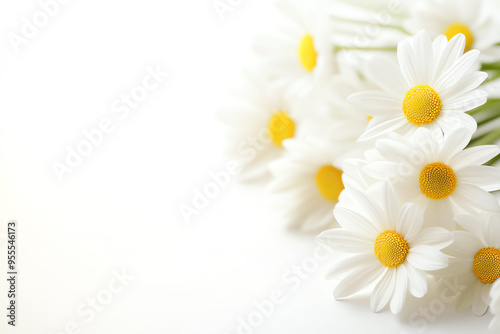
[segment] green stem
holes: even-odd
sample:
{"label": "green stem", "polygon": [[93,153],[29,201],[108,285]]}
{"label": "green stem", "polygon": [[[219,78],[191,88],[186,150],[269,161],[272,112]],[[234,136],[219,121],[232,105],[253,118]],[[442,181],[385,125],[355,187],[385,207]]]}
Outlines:
{"label": "green stem", "polygon": [[485,84],[491,82],[499,78],[500,76],[500,69],[496,69],[498,70],[489,70],[488,74],[488,78],[482,83]]}
{"label": "green stem", "polygon": [[496,62],[492,63],[484,63],[481,65],[481,69],[482,71],[495,70],[500,70],[500,62]]}
{"label": "green stem", "polygon": [[485,165],[486,165],[490,166],[494,164],[499,160],[500,160],[500,154],[496,156],[489,161],[484,164]]}
{"label": "green stem", "polygon": [[499,118],[500,116],[500,114],[498,113],[494,113],[489,116],[477,122],[478,127],[483,125],[489,123],[489,122]]}
{"label": "green stem", "polygon": [[500,137],[500,128],[492,131],[488,133],[478,137],[471,140],[468,146],[470,147],[472,146],[489,145],[495,143]]}
{"label": "green stem", "polygon": [[485,104],[467,112],[470,115],[474,115],[484,110],[491,109],[500,110],[500,99],[488,99],[488,100]]}

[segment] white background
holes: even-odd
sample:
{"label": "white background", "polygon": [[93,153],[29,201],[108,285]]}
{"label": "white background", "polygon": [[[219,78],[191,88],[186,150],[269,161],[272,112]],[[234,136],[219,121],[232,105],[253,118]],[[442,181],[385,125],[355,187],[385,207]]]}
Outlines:
{"label": "white background", "polygon": [[[240,68],[252,60],[247,51],[256,32],[271,30],[275,15],[269,0],[244,0],[221,20],[213,8],[211,0],[71,0],[16,53],[7,37],[8,32],[20,34],[24,17],[31,19],[41,8],[35,0],[2,0],[0,7],[1,36],[0,71],[0,233],[5,233],[7,219],[19,220],[20,261],[18,326],[14,329],[6,325],[7,285],[3,278],[0,285],[0,333],[72,333],[64,329],[74,323],[82,333],[104,334],[125,333],[238,334],[239,317],[246,319],[256,311],[255,303],[269,298],[275,289],[283,292],[283,301],[254,328],[239,333],[464,333],[485,331],[491,316],[476,319],[469,310],[458,314],[447,304],[445,313],[436,319],[412,314],[415,310],[443,304],[431,299],[411,302],[401,315],[395,317],[387,310],[379,314],[371,313],[366,297],[337,303],[331,295],[335,283],[322,279],[331,261],[323,261],[300,279],[289,271],[294,265],[315,264],[311,257],[317,248],[311,235],[299,235],[287,231],[276,210],[267,204],[263,184],[242,185],[234,180],[196,216],[187,224],[178,212],[180,203],[191,204],[195,191],[210,182],[209,173],[223,170],[228,159],[221,154],[223,143],[222,129],[213,112],[227,102],[226,90],[238,81]],[[113,119],[115,128],[74,170],[59,181],[51,166],[54,161],[64,163],[68,146],[75,148],[84,138],[82,131],[94,129],[105,118]],[[113,102],[142,82],[148,66],[170,72],[170,76],[122,121],[111,109]],[[89,299],[104,294],[114,274],[123,270],[135,278],[89,321],[76,310]],[[6,273],[5,241],[1,241],[0,278]]]}

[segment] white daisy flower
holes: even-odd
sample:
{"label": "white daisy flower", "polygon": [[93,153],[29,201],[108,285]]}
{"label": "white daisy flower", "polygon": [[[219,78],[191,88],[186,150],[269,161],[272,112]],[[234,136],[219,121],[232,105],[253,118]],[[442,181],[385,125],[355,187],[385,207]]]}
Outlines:
{"label": "white daisy flower", "polygon": [[489,328],[490,330],[500,332],[500,280],[497,279],[491,286],[490,295],[491,300],[490,305],[490,310],[491,312],[494,316],[493,320],[490,323]]}
{"label": "white daisy flower", "polygon": [[430,226],[442,226],[448,229],[454,229],[453,215],[468,213],[476,213],[482,210],[493,211],[499,208],[498,202],[494,196],[488,192],[500,189],[500,169],[495,167],[481,165],[500,153],[500,149],[496,145],[480,146],[464,149],[471,139],[472,132],[464,128],[456,130],[444,138],[425,128],[416,130],[414,137],[410,138],[395,134],[389,134],[390,138],[377,140],[376,145],[378,153],[382,156],[381,160],[368,163],[363,169],[370,175],[380,180],[390,180],[402,201],[415,203],[424,209],[426,223]]}
{"label": "white daisy flower", "polygon": [[277,1],[278,7],[288,19],[287,24],[277,34],[258,37],[255,43],[255,50],[262,57],[265,68],[276,85],[287,90],[290,96],[302,98],[311,92],[314,86],[326,79],[338,71],[335,58],[334,49],[330,34],[330,22],[322,2],[317,1],[305,2]]}
{"label": "white daisy flower", "polygon": [[350,154],[345,146],[333,144],[327,141],[319,141],[308,138],[308,140],[299,140],[293,139],[287,140],[284,144],[287,152],[284,156],[270,165],[274,178],[269,189],[276,194],[276,200],[280,202],[280,208],[284,213],[292,228],[297,228],[305,232],[323,230],[327,228],[332,228],[335,221],[332,212],[344,187],[342,180],[342,173],[341,165],[344,157]]}
{"label": "white daisy flower", "polygon": [[459,281],[465,288],[458,297],[456,306],[457,310],[462,310],[472,305],[472,310],[474,314],[481,316],[485,314],[490,303],[490,292],[492,285],[500,276],[500,213],[481,213],[483,214],[473,216],[469,215],[463,215],[455,217],[457,221],[466,231],[454,231],[454,243],[443,251],[451,256],[449,265],[450,266],[436,273],[436,276],[443,278],[457,277]]}
{"label": "white daisy flower", "polygon": [[246,84],[241,89],[235,90],[234,95],[236,99],[235,106],[218,110],[218,117],[227,125],[228,149],[229,153],[242,164],[241,178],[248,181],[270,177],[268,163],[280,157],[284,153],[283,141],[298,136],[300,126],[297,125],[298,104],[289,102],[280,91],[271,89],[268,81],[250,72],[246,72]]}
{"label": "white daisy flower", "polygon": [[395,132],[409,136],[421,126],[446,134],[458,127],[466,126],[475,130],[477,125],[474,119],[464,112],[486,103],[487,93],[475,89],[488,77],[486,73],[470,70],[480,53],[476,49],[463,54],[466,38],[462,35],[457,35],[448,42],[445,36],[439,36],[432,42],[426,32],[421,31],[413,38],[401,42],[398,46],[398,56],[399,66],[387,58],[376,57],[370,62],[366,72],[367,78],[379,86],[381,90],[360,92],[349,97],[350,101],[361,106],[367,115],[373,117],[365,133],[359,139],[368,140],[386,133]]}
{"label": "white daisy flower", "polygon": [[422,1],[414,1],[410,10],[411,16],[407,22],[409,29],[415,32],[424,29],[434,38],[440,35],[445,35],[449,40],[458,34],[462,34],[466,37],[465,48],[465,52],[475,48],[481,52],[480,60],[483,62],[494,62],[500,60],[500,36],[497,32],[500,30],[499,22],[500,16],[492,1],[486,0],[477,0],[473,1],[467,0],[424,0]]}
{"label": "white daisy flower", "polygon": [[340,228],[325,231],[317,237],[318,242],[348,254],[333,267],[327,278],[342,277],[334,292],[335,299],[345,299],[364,289],[372,284],[376,284],[371,294],[371,309],[378,313],[390,302],[390,310],[396,314],[401,311],[405,303],[408,290],[414,297],[423,297],[427,292],[427,283],[425,272],[441,269],[448,265],[448,257],[439,251],[453,241],[449,231],[439,227],[423,229],[423,213],[417,205],[408,202],[401,207],[392,188],[386,182],[372,187],[366,195],[353,189],[348,189],[356,199],[360,207],[364,208],[363,213],[337,206],[334,213]]}

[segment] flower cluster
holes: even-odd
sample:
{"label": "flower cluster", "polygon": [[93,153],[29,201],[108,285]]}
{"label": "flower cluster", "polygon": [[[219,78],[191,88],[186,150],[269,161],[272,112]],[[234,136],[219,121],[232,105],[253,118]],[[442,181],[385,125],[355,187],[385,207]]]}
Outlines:
{"label": "flower cluster", "polygon": [[[500,168],[493,166],[500,154],[497,142],[500,137],[500,100],[496,98],[500,74],[500,6],[489,0],[357,1],[338,0],[290,1],[283,0],[276,3],[285,17],[275,35],[257,37],[254,47],[258,64],[247,71],[245,84],[236,93],[235,106],[220,111],[219,116],[228,126],[230,149],[243,162],[242,178],[249,181],[264,180],[273,194],[286,221],[293,227],[306,232],[322,232],[315,240],[338,251],[339,259],[327,276],[340,281],[333,292],[336,299],[344,299],[364,290],[371,290],[371,307],[376,313],[388,306],[395,315],[403,309],[408,293],[418,298],[427,294],[429,279],[457,278],[464,289],[455,303],[458,310],[470,307],[476,315],[484,315],[490,305],[492,314],[500,314],[500,204],[492,192],[500,190]],[[490,328],[500,327],[496,317]]]}

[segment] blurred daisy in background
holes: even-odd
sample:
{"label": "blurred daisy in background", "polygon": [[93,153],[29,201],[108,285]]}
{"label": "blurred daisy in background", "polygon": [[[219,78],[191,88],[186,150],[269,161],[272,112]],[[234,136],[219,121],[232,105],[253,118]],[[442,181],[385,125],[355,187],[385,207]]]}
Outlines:
{"label": "blurred daisy in background", "polygon": [[379,139],[376,143],[377,151],[384,159],[368,163],[363,169],[370,175],[380,180],[390,180],[398,196],[402,201],[415,203],[424,209],[425,215],[425,225],[430,226],[440,226],[450,229],[454,229],[453,215],[471,213],[477,213],[483,210],[493,211],[499,209],[498,200],[488,192],[500,189],[500,169],[494,167],[481,165],[500,153],[500,149],[495,145],[486,145],[465,149],[471,138],[473,131],[463,128],[450,133],[445,139],[425,128],[421,128],[416,131],[414,136],[409,139],[403,136],[390,133],[389,138]]}
{"label": "blurred daisy in background", "polygon": [[423,297],[427,292],[427,280],[424,272],[445,268],[448,264],[448,257],[439,250],[451,244],[453,239],[449,231],[439,227],[423,229],[423,212],[416,204],[408,203],[401,206],[389,183],[385,182],[372,186],[366,195],[353,189],[346,189],[365,210],[361,213],[338,206],[333,212],[341,227],[323,232],[317,238],[318,242],[344,253],[345,257],[336,263],[327,277],[342,279],[333,292],[336,299],[345,299],[376,283],[371,294],[371,307],[374,312],[380,312],[389,302],[391,311],[396,315],[403,309],[408,291],[416,297]]}
{"label": "blurred daisy in background", "polygon": [[398,54],[399,66],[387,58],[377,57],[370,62],[366,73],[368,78],[378,86],[380,90],[360,92],[348,97],[351,102],[362,107],[367,116],[373,117],[360,140],[368,140],[390,132],[395,132],[409,136],[421,127],[429,128],[436,132],[447,134],[458,127],[466,127],[476,130],[476,120],[464,112],[486,103],[487,93],[476,89],[487,77],[486,72],[470,71],[479,54],[476,49],[463,54],[466,38],[461,34],[454,37],[449,41],[442,34],[432,42],[427,33],[422,31],[412,38],[398,44]]}
{"label": "blurred daisy in background", "polygon": [[307,140],[299,140],[295,139],[287,140],[284,144],[287,151],[283,157],[271,164],[270,168],[274,177],[269,187],[272,192],[276,194],[275,199],[279,207],[283,212],[291,228],[298,229],[304,232],[318,232],[325,229],[334,227],[333,209],[337,203],[340,195],[344,188],[342,180],[342,162],[348,154],[353,154],[346,147],[327,140],[319,141],[308,138]]}
{"label": "blurred daisy in background", "polygon": [[[311,120],[314,124],[317,130],[328,136],[330,140],[335,140],[335,144],[343,144],[351,146],[358,146],[359,149],[365,150],[373,145],[369,143],[358,143],[358,139],[363,133],[368,125],[370,118],[362,114],[356,107],[347,101],[347,97],[361,90],[376,88],[375,86],[363,79],[362,74],[345,64],[342,70],[342,74],[333,76],[315,89],[307,101],[307,107],[301,109],[304,113],[303,117]],[[357,63],[363,64],[363,60],[358,58]]]}
{"label": "blurred daisy in background", "polygon": [[476,49],[481,52],[480,58],[481,62],[495,62],[500,60],[500,36],[498,32],[500,29],[500,14],[492,1],[488,0],[425,0],[421,1],[413,1],[409,11],[411,15],[407,22],[408,30],[415,32],[425,29],[433,39],[440,35],[445,35],[449,41],[458,34],[463,34],[466,40],[465,45],[465,51]]}
{"label": "blurred daisy in background", "polygon": [[485,314],[491,301],[490,296],[490,291],[494,282],[500,277],[500,213],[484,213],[473,216],[465,215],[456,217],[457,221],[466,231],[454,231],[454,243],[443,251],[450,256],[451,256],[449,266],[446,268],[437,272],[435,276],[443,278],[458,278],[459,283],[465,287],[458,297],[456,306],[457,310],[462,310],[471,306],[474,314],[481,316]]}
{"label": "blurred daisy in background", "polygon": [[334,76],[322,86],[316,89],[315,94],[304,100],[299,112],[306,137],[299,140],[291,139],[284,142],[286,152],[280,159],[272,163],[271,168],[274,178],[270,187],[284,212],[287,220],[292,228],[296,228],[306,232],[322,230],[333,227],[334,219],[332,212],[344,187],[342,182],[343,172],[343,164],[346,159],[361,158],[366,150],[374,146],[369,143],[359,143],[358,138],[364,131],[368,123],[368,118],[355,111],[353,106],[346,101],[346,97],[361,87],[366,87],[358,73],[351,71],[346,66],[343,77]]}
{"label": "blurred daisy in background", "polygon": [[233,94],[236,100],[233,107],[227,107],[218,111],[218,116],[226,126],[228,147],[229,154],[242,163],[241,179],[248,181],[269,178],[268,163],[280,157],[284,152],[283,142],[288,139],[298,137],[301,127],[297,119],[298,114],[297,109],[299,107],[297,103],[292,103],[284,97],[281,91],[271,88],[268,81],[263,77],[248,71],[245,74],[246,82],[241,88],[234,90]]}
{"label": "blurred daisy in background", "polygon": [[254,49],[260,57],[265,71],[269,74],[274,85],[284,89],[290,97],[302,98],[310,94],[313,88],[338,71],[331,34],[331,22],[325,14],[325,3],[320,0],[314,0],[301,3],[281,0],[277,2],[278,9],[286,16],[286,22],[275,35],[264,35],[257,38],[255,42]]}

